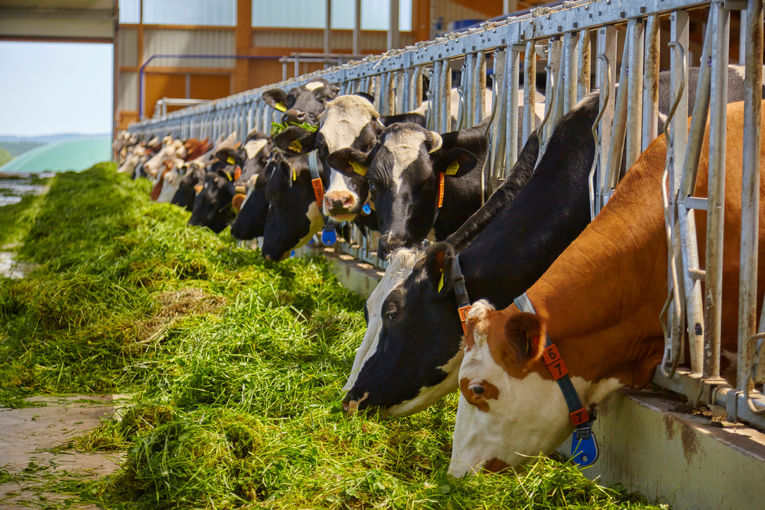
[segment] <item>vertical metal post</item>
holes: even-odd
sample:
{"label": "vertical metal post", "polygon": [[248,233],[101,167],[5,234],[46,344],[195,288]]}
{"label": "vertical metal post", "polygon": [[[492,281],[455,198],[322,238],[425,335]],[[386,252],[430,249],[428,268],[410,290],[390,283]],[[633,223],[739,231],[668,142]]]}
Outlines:
{"label": "vertical metal post", "polygon": [[[536,52],[534,40],[529,40],[526,44],[524,66],[524,96],[523,101],[524,105],[523,122],[523,141],[527,140],[532,131],[536,128],[535,116],[536,70]],[[544,101],[549,101],[549,98]]]}
{"label": "vertical metal post", "polygon": [[429,102],[428,129],[433,130],[440,130],[442,110],[441,112],[440,89],[441,84],[440,80],[441,74],[441,68],[444,62],[439,60],[433,63],[431,70],[428,99],[429,97]]}
{"label": "vertical metal post", "polygon": [[[599,164],[597,172],[597,178],[595,206],[595,212],[599,211],[604,201],[603,195],[606,185],[605,179],[612,136],[615,107],[615,92],[617,53],[617,29],[612,26],[598,28],[597,37],[597,52],[605,58],[598,58],[597,63],[596,84],[600,91],[600,108],[604,110],[598,127],[599,131],[600,145]],[[608,86],[608,104],[604,105],[606,95],[603,89]]]}
{"label": "vertical metal post", "polygon": [[390,11],[390,24],[387,37],[387,50],[400,47],[399,15],[399,0],[389,0]]}
{"label": "vertical metal post", "polygon": [[483,51],[479,51],[476,56],[476,69],[474,74],[475,106],[475,116],[473,125],[478,124],[484,117],[487,110],[486,99],[486,56]]}
{"label": "vertical metal post", "polygon": [[729,43],[729,11],[723,8],[723,1],[712,1],[710,9],[711,26],[707,28],[713,31],[712,50],[710,54],[712,59],[710,100],[709,147],[709,186],[707,236],[706,245],[705,318],[707,323],[706,330],[704,356],[704,371],[712,377],[719,376],[720,364],[720,356],[722,273],[725,169],[726,112],[727,96],[727,74]]}
{"label": "vertical metal post", "polygon": [[[641,150],[645,150],[650,143],[657,137],[658,131],[658,79],[660,60],[660,25],[658,16],[654,15],[647,19],[645,35],[645,59],[643,89],[643,102],[642,137]],[[680,119],[686,120],[687,116],[679,116]]]}
{"label": "vertical metal post", "polygon": [[576,46],[578,66],[577,81],[576,101],[580,100],[590,92],[591,56],[591,52],[590,35],[588,30],[580,30],[578,36]]}
{"label": "vertical metal post", "polygon": [[576,104],[577,96],[577,87],[578,69],[577,48],[578,36],[576,39],[573,32],[568,32],[564,34],[562,49],[563,53],[562,58],[562,72],[559,73],[558,86],[562,86],[564,90],[562,91],[563,97],[562,114],[566,113]]}
{"label": "vertical metal post", "polygon": [[621,176],[623,150],[625,141],[629,85],[628,80],[629,53],[631,40],[629,25],[623,50],[620,73],[619,86],[614,107],[614,116],[613,127],[607,166],[604,173],[605,177],[602,207],[606,204],[611,192],[616,186]]}
{"label": "vertical metal post", "polygon": [[[325,5],[326,8],[325,13],[325,26],[323,34],[323,52],[326,56],[331,51],[330,46],[331,20],[332,0],[325,0],[326,4]],[[295,76],[297,77],[299,73],[297,73],[297,60],[296,63],[296,72]],[[327,66],[325,61],[324,68],[328,67]]]}
{"label": "vertical metal post", "polygon": [[442,61],[441,71],[439,77],[439,109],[441,113],[441,122],[439,128],[442,133],[445,132],[451,131],[451,104],[450,100],[451,90],[451,70],[448,60]]}
{"label": "vertical metal post", "polygon": [[[566,95],[566,88],[565,84],[561,79],[563,72],[562,59],[563,61],[563,42],[558,38],[554,38],[549,41],[548,50],[548,66],[550,69],[548,73],[548,84],[552,83],[554,97],[550,101],[545,103],[550,112],[545,114],[547,119],[544,126],[544,135],[540,149],[540,156],[543,151],[543,147],[549,139],[556,123],[563,113],[564,98]],[[547,92],[549,97],[550,91],[548,86]]]}
{"label": "vertical metal post", "polygon": [[518,138],[519,124],[518,101],[519,77],[520,51],[513,47],[508,47],[506,51],[506,56],[507,60],[505,74],[506,78],[505,89],[506,91],[503,111],[506,115],[505,144],[505,174],[509,171],[518,159]]}
{"label": "vertical metal post", "polygon": [[475,124],[475,113],[476,109],[474,100],[476,99],[475,90],[476,54],[470,53],[465,56],[465,62],[463,68],[463,76],[461,82],[461,95],[463,102],[463,114],[459,128],[469,127]]}
{"label": "vertical metal post", "polygon": [[643,85],[644,20],[632,18],[628,23],[628,35],[630,39],[629,49],[628,78],[629,84],[626,128],[626,155],[624,169],[628,170],[641,154],[641,134]]}
{"label": "vertical metal post", "polygon": [[508,130],[506,110],[510,101],[508,94],[509,88],[508,83],[512,78],[507,70],[508,59],[507,54],[512,53],[512,48],[497,50],[493,55],[494,67],[494,80],[492,90],[492,107],[496,112],[491,128],[491,164],[490,171],[491,179],[490,183],[492,190],[502,177],[502,168],[505,160],[506,144],[505,134]]}
{"label": "vertical metal post", "polygon": [[361,50],[360,47],[361,23],[361,0],[355,0],[354,13],[354,19],[352,47],[352,53],[355,55],[359,55]]}
{"label": "vertical metal post", "polygon": [[761,0],[749,0],[747,10],[741,12],[743,26],[746,19],[747,46],[746,50],[743,158],[741,236],[740,253],[738,355],[737,378],[737,388],[741,390],[750,389],[749,369],[755,354],[754,344],[750,339],[757,329],[757,285],[758,261],[759,203],[760,182],[759,178],[760,156],[760,135],[763,35],[763,9]]}

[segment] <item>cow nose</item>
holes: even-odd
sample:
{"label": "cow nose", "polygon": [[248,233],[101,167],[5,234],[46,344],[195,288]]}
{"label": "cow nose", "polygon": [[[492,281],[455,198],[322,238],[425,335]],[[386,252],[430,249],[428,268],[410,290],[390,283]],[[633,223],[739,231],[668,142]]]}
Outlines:
{"label": "cow nose", "polygon": [[365,400],[369,397],[369,393],[365,392],[361,398],[356,399],[352,399],[350,393],[346,395],[342,403],[342,406],[345,412],[349,414],[353,414],[358,411],[365,407],[363,404]]}
{"label": "cow nose", "polygon": [[285,123],[301,123],[305,121],[307,117],[305,112],[294,109],[291,109],[286,111],[284,115],[285,117]]}
{"label": "cow nose", "polygon": [[339,192],[330,192],[325,195],[324,200],[325,206],[330,212],[348,210],[352,208],[354,204],[353,196],[349,193]]}
{"label": "cow nose", "polygon": [[404,246],[404,243],[402,239],[398,237],[392,237],[389,235],[380,237],[378,244],[378,257],[385,259],[389,254]]}

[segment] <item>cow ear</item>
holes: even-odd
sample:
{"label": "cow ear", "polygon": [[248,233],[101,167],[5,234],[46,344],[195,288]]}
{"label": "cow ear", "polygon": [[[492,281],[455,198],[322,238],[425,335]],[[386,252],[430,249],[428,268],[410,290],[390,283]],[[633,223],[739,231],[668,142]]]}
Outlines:
{"label": "cow ear", "polygon": [[355,174],[365,176],[369,167],[368,159],[368,155],[356,149],[350,148],[344,148],[330,154],[327,158],[327,164],[332,168],[350,177]]}
{"label": "cow ear", "polygon": [[518,362],[521,364],[525,364],[530,361],[537,360],[542,354],[544,348],[546,335],[546,321],[541,317],[535,314],[519,312],[511,315],[507,320],[505,326],[505,334],[508,346]]}
{"label": "cow ear", "polygon": [[368,101],[372,104],[374,104],[374,98],[371,94],[364,92],[355,92],[354,95],[360,96]]}
{"label": "cow ear", "polygon": [[283,90],[274,88],[266,91],[262,93],[262,98],[268,105],[277,110],[282,112],[286,111],[288,107],[287,102],[287,94]]}
{"label": "cow ear", "polygon": [[316,148],[316,132],[312,132],[297,126],[292,126],[273,136],[273,141],[275,145],[290,155],[299,155],[306,154]]}
{"label": "cow ear", "polygon": [[441,135],[433,131],[427,131],[426,134],[425,144],[427,149],[429,153],[433,153],[437,151],[442,147],[443,141]]}
{"label": "cow ear", "polygon": [[430,282],[437,293],[441,295],[446,295],[451,291],[454,279],[453,265],[455,254],[453,246],[446,242],[439,242],[430,247],[427,251],[425,257],[425,269]]}
{"label": "cow ear", "polygon": [[434,166],[435,173],[443,173],[448,176],[460,177],[473,169],[477,163],[477,157],[470,151],[460,147],[456,147],[449,150],[444,154],[439,155]]}

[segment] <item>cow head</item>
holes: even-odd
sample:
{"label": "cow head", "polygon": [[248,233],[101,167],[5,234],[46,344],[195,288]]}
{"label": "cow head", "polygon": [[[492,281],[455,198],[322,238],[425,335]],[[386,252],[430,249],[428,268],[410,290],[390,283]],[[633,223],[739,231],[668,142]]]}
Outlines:
{"label": "cow head", "polygon": [[206,174],[206,166],[197,161],[182,164],[179,168],[180,177],[177,189],[170,202],[175,205],[185,208],[189,211],[193,210],[194,201],[197,194],[203,187]]}
{"label": "cow head", "polygon": [[266,217],[268,210],[268,203],[265,198],[265,190],[268,180],[266,173],[267,164],[271,154],[272,145],[269,138],[259,133],[253,135],[251,132],[245,144],[245,150],[247,154],[243,176],[247,194],[236,218],[231,225],[231,233],[236,239],[249,240],[263,235]]}
{"label": "cow head", "polygon": [[328,83],[325,79],[319,78],[308,83],[292,89],[287,93],[280,89],[271,89],[263,93],[262,97],[264,101],[276,110],[283,112],[282,119],[283,124],[298,124],[305,123],[317,125],[319,117],[328,101],[335,97],[339,88]]}
{"label": "cow head", "polygon": [[162,168],[164,161],[178,158],[183,160],[186,155],[186,149],[183,142],[179,140],[174,140],[170,136],[163,139],[163,147],[143,165],[143,169],[150,177],[155,178],[158,176]]}
{"label": "cow head", "polygon": [[288,255],[290,251],[307,243],[313,235],[320,230],[324,223],[323,218],[316,203],[307,156],[290,157],[275,153],[267,165],[268,182],[266,186],[265,197],[270,205],[264,227],[262,253],[267,260],[280,260]]}
{"label": "cow head", "polygon": [[203,188],[196,196],[189,225],[206,226],[217,233],[221,231],[233,220],[235,212],[232,206],[232,201],[237,191],[235,181],[241,176],[241,168],[245,160],[245,151],[240,149],[228,149],[222,149],[216,153],[217,161],[212,164],[205,178]]}
{"label": "cow head", "polygon": [[[460,476],[483,469],[494,471],[517,465],[534,456],[551,451],[571,432],[568,409],[563,394],[547,372],[541,359],[545,341],[546,321],[540,316],[519,312],[512,307],[498,312],[486,300],[478,300],[473,306],[468,316],[468,329],[465,339],[465,352],[459,372],[459,388],[461,392],[453,438],[453,448],[449,474]],[[582,382],[574,378],[574,383],[578,388]]]}
{"label": "cow head", "polygon": [[383,277],[369,296],[365,305],[365,316],[367,327],[364,338],[356,353],[350,375],[343,389],[345,391],[351,390],[356,382],[357,376],[365,362],[377,351],[382,327],[382,321],[381,310],[383,302],[393,288],[399,285],[409,276],[415,263],[422,253],[417,249],[402,249],[392,253],[388,260],[388,266]]}
{"label": "cow head", "polygon": [[462,331],[452,290],[454,249],[447,243],[437,243],[416,263],[412,272],[402,283],[394,288],[383,301],[379,312],[382,318],[376,349],[361,366],[356,380],[344,399],[343,406],[348,411],[379,406],[386,415],[397,416],[413,413],[433,403],[456,388],[458,368],[462,355],[460,348]]}
{"label": "cow head", "polygon": [[178,159],[173,160],[166,160],[165,163],[167,170],[162,173],[161,177],[160,190],[156,199],[157,202],[170,203],[176,192],[177,193],[182,176],[181,169],[185,164],[182,160]]}
{"label": "cow head", "polygon": [[332,166],[347,172],[360,165],[369,168],[366,178],[377,215],[380,234],[378,255],[383,257],[399,247],[410,247],[424,240],[434,224],[439,206],[441,179],[459,178],[475,168],[478,160],[474,154],[466,149],[455,145],[456,136],[443,137],[414,123],[398,123],[385,128],[375,149],[366,159],[363,153],[348,148],[331,154],[328,160]]}

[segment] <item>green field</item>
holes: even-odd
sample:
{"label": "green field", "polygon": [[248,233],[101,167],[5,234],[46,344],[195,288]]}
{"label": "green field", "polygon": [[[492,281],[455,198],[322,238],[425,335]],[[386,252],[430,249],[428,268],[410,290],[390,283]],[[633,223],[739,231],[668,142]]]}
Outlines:
{"label": "green field", "polygon": [[227,230],[217,236],[204,229],[186,227],[188,213],[174,206],[149,202],[149,182],[134,182],[115,173],[113,164],[99,164],[84,172],[57,174],[46,196],[25,198],[20,204],[0,208],[0,246],[17,242],[20,259],[41,264],[23,280],[0,279],[0,400],[5,405],[25,405],[25,396],[42,393],[128,393],[136,395],[120,421],[105,422],[98,430],[73,442],[80,449],[126,449],[128,458],[118,474],[95,481],[63,482],[52,487],[107,508],[594,508],[651,508],[636,498],[588,481],[576,468],[542,457],[516,473],[456,479],[446,475],[456,403],[455,394],[428,410],[406,419],[387,420],[373,413],[347,417],[341,410],[342,387],[364,332],[363,299],[340,287],[322,258],[292,258],[279,264],[266,262],[256,251],[235,247]]}

